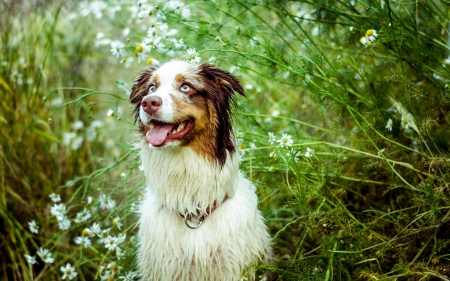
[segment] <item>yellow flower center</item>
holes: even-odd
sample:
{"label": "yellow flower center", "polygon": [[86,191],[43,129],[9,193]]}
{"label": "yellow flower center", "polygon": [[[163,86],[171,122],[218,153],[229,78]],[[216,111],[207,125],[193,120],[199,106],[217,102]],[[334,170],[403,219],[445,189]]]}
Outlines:
{"label": "yellow flower center", "polygon": [[368,29],[365,36],[368,37],[373,35],[373,31],[371,28],[369,31]]}
{"label": "yellow flower center", "polygon": [[117,222],[114,218],[114,220],[112,220],[112,225],[115,227],[117,227]]}
{"label": "yellow flower center", "polygon": [[242,144],[238,147],[242,150],[245,149],[245,145]]}
{"label": "yellow flower center", "polygon": [[143,50],[143,49],[142,45],[138,45],[136,48],[137,53],[138,52],[142,52]]}
{"label": "yellow flower center", "polygon": [[86,229],[85,228],[82,232],[82,236],[86,237],[89,236],[89,231]]}
{"label": "yellow flower center", "polygon": [[368,40],[366,43],[367,46],[370,46],[371,45],[371,41]]}
{"label": "yellow flower center", "polygon": [[152,58],[149,58],[147,61],[147,62],[150,66],[152,63]]}
{"label": "yellow flower center", "polygon": [[65,271],[67,275],[70,275],[71,274],[71,270],[70,269],[66,269],[66,271]]}
{"label": "yellow flower center", "polygon": [[115,280],[113,276],[108,276],[107,280],[110,281],[114,281]]}

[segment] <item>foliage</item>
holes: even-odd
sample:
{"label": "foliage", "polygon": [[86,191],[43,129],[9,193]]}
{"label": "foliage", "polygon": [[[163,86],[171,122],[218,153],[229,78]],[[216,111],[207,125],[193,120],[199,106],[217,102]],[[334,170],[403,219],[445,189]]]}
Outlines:
{"label": "foliage", "polygon": [[[281,280],[448,280],[450,276],[450,249],[449,128],[450,76],[449,7],[445,1],[270,1],[216,1],[125,2],[115,1],[64,3],[35,1],[19,7],[12,1],[1,4],[2,41],[0,75],[0,121],[3,125],[0,164],[2,243],[2,272],[9,280],[59,279],[67,269],[76,270],[78,279],[133,277],[133,238],[136,219],[133,213],[143,187],[143,179],[129,136],[134,129],[131,110],[125,93],[138,69],[173,58],[214,63],[236,75],[245,86],[247,98],[238,100],[237,135],[242,170],[258,187],[260,204],[273,238],[274,262],[260,267],[277,273]],[[102,230],[111,228],[109,238],[118,240],[119,248],[109,249],[92,223],[98,223]],[[49,248],[56,259],[48,264],[35,255],[40,248]],[[52,193],[61,195],[67,210],[50,201]],[[39,264],[30,265],[23,254],[35,256]],[[82,246],[78,237],[90,237],[92,245]],[[28,223],[34,219],[39,233],[32,233]],[[59,224],[66,218],[72,225],[63,231]],[[92,215],[83,221],[82,213]],[[26,13],[27,20],[16,20]]]}

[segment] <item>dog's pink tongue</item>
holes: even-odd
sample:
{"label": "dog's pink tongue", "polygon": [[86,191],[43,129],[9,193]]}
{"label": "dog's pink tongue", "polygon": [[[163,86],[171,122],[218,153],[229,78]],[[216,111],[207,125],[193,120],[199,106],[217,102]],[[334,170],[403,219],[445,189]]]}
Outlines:
{"label": "dog's pink tongue", "polygon": [[173,128],[173,126],[168,124],[169,125],[155,125],[151,130],[146,133],[146,138],[148,142],[155,146],[159,146],[163,144]]}

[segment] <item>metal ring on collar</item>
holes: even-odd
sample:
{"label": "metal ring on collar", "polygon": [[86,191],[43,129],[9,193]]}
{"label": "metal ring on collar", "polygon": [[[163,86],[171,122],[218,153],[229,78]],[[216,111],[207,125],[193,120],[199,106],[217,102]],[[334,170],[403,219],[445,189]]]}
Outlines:
{"label": "metal ring on collar", "polygon": [[[186,213],[184,216],[184,221],[187,227],[191,229],[196,229],[200,227],[203,221],[204,220],[200,220],[197,222],[195,222],[191,220],[191,214]],[[189,224],[188,222],[189,221],[193,224]]]}

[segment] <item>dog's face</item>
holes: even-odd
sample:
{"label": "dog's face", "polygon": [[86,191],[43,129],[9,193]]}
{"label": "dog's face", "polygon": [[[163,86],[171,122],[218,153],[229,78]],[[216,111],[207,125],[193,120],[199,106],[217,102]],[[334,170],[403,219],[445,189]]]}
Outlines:
{"label": "dog's face", "polygon": [[194,65],[181,61],[171,61],[160,66],[153,66],[143,71],[133,85],[130,97],[131,103],[136,105],[135,109],[136,119],[139,123],[140,131],[152,149],[163,149],[167,147],[189,146],[199,154],[213,160],[217,160],[221,166],[226,161],[226,150],[231,154],[236,150],[232,137],[232,132],[230,116],[235,91],[244,96],[244,91],[237,79],[227,72],[223,71],[208,64]]}

